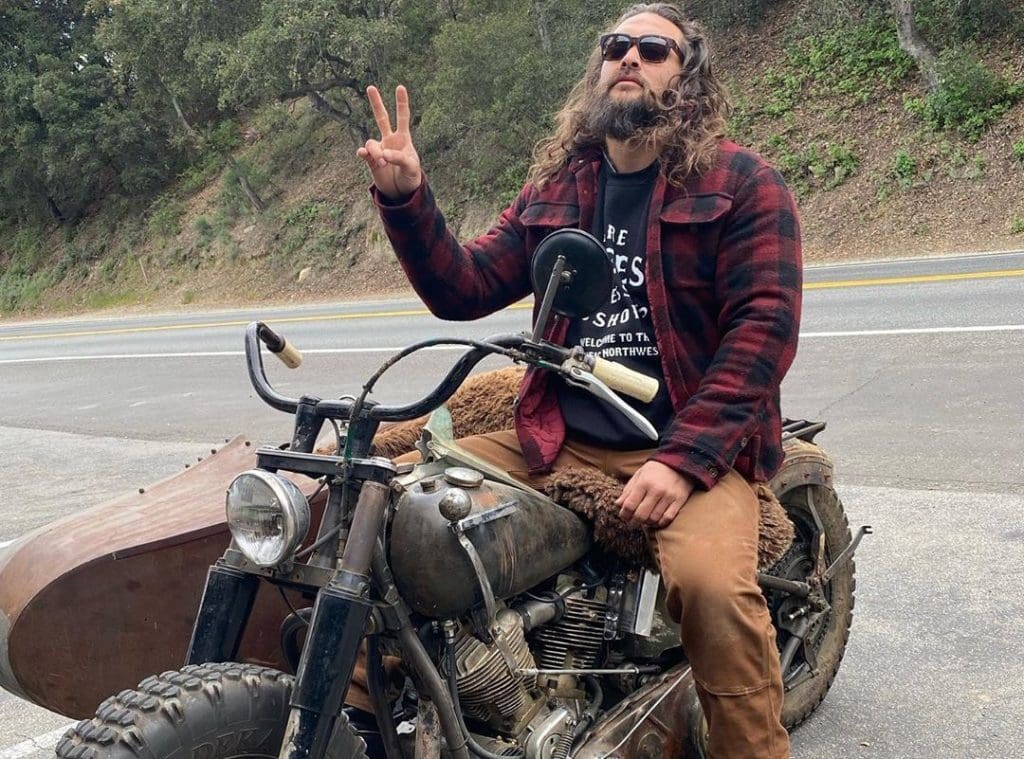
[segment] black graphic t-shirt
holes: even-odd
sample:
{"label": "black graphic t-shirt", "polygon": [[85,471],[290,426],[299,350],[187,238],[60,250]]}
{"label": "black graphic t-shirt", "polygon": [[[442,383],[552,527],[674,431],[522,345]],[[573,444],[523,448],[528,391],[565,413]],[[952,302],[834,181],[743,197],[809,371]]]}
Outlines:
{"label": "black graphic t-shirt", "polygon": [[[646,234],[649,203],[658,170],[657,162],[642,171],[627,174],[617,173],[606,158],[600,171],[599,192],[593,231],[596,237],[604,242],[615,273],[612,290],[607,302],[589,317],[573,322],[568,332],[567,345],[580,345],[585,350],[658,379],[660,383],[658,394],[649,405],[627,396],[622,397],[648,419],[659,432],[664,430],[672,415],[671,403],[665,385],[646,292]],[[569,437],[593,444],[621,450],[629,450],[656,447],[657,443],[649,439],[615,408],[584,391],[560,382],[558,395]]]}

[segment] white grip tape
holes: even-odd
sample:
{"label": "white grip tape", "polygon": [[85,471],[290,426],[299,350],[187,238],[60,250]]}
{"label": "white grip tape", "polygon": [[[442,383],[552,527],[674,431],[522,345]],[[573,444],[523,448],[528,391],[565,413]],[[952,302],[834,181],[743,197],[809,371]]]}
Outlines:
{"label": "white grip tape", "polygon": [[282,362],[289,368],[294,369],[301,365],[303,358],[301,352],[286,341],[282,350],[274,354]]}
{"label": "white grip tape", "polygon": [[596,356],[592,374],[614,390],[647,403],[653,400],[659,389],[659,381],[653,378],[630,369],[620,364]]}

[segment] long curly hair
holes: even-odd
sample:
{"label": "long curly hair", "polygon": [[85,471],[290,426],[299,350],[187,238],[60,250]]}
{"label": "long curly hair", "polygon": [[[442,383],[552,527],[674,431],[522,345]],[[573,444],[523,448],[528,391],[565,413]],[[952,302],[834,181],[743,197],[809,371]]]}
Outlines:
{"label": "long curly hair", "polygon": [[[731,112],[731,107],[726,89],[712,71],[709,45],[699,24],[687,18],[678,6],[668,3],[636,4],[626,9],[612,28],[641,13],[655,13],[674,24],[682,33],[683,68],[679,75],[673,78],[661,99],[655,98],[659,114],[652,126],[639,131],[626,142],[632,146],[655,146],[660,148],[661,169],[670,183],[679,187],[691,173],[701,173],[711,166]],[[556,128],[553,134],[537,143],[528,180],[541,189],[563,169],[570,156],[588,148],[603,145],[603,138],[588,127],[588,115],[606,94],[600,83],[602,60],[596,45],[583,77],[572,89],[565,103],[556,116]]]}

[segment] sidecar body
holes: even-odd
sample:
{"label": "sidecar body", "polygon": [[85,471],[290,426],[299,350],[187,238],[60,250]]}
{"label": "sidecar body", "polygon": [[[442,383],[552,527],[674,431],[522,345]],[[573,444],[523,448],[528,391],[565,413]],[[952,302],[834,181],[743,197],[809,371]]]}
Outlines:
{"label": "sidecar body", "polygon": [[[86,718],[108,695],[133,686],[148,675],[182,666],[209,566],[219,558],[230,540],[224,517],[224,492],[234,475],[255,465],[255,448],[240,436],[201,462],[153,486],[56,521],[26,535],[0,551],[0,686],[36,704],[71,717]],[[279,591],[266,584],[261,586],[239,656],[283,669],[277,630],[289,610]],[[317,483],[295,480],[309,495]]]}

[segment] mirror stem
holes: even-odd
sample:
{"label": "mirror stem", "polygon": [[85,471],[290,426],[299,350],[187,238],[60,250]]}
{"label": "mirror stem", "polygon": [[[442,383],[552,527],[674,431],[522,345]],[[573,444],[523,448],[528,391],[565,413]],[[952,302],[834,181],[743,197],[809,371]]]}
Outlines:
{"label": "mirror stem", "polygon": [[535,325],[532,337],[533,342],[538,343],[542,340],[548,324],[551,311],[555,296],[560,287],[571,282],[573,273],[565,270],[566,260],[565,255],[559,255],[554,264],[549,281],[547,285]]}

